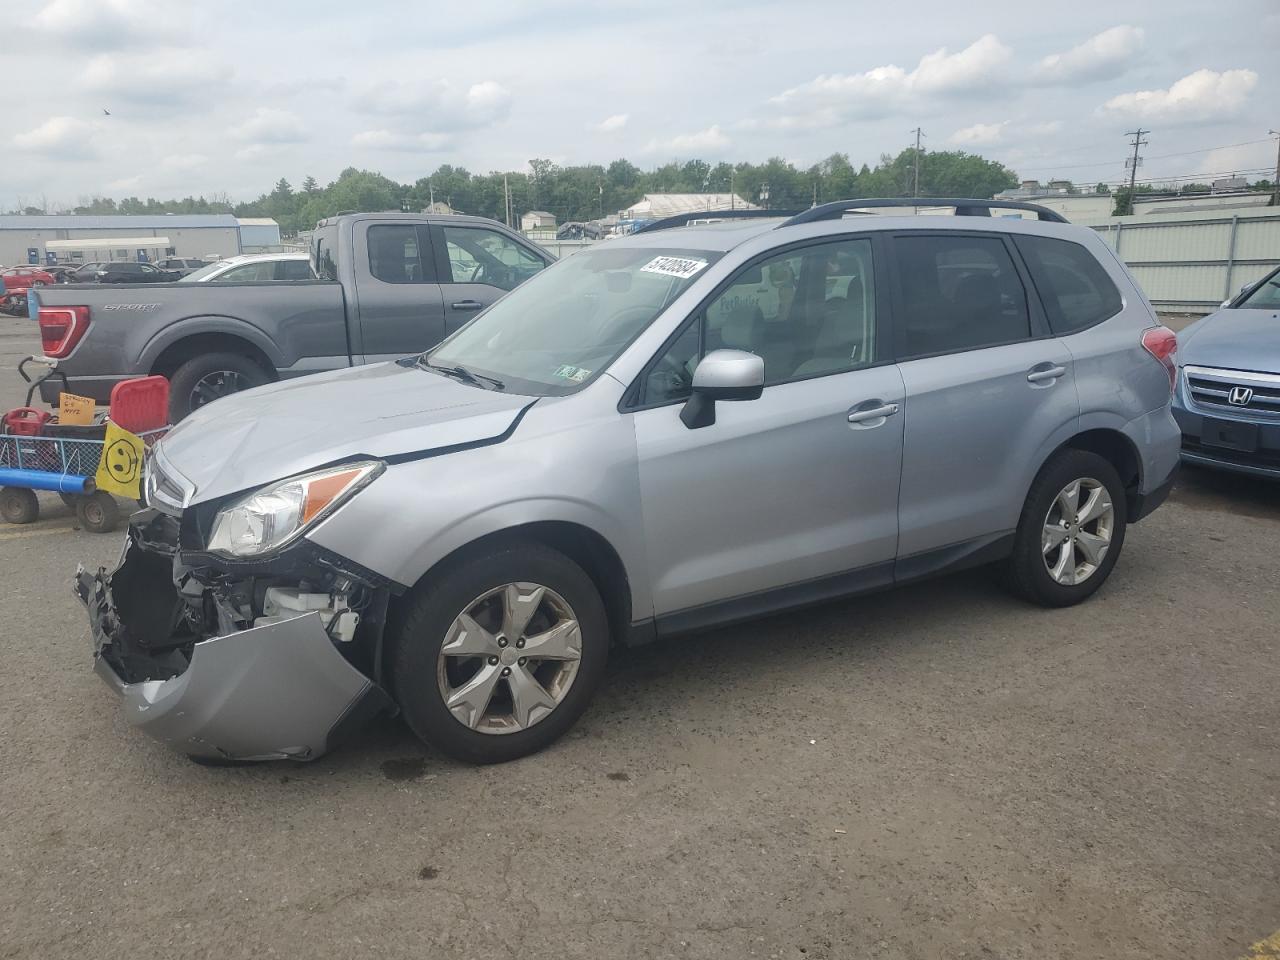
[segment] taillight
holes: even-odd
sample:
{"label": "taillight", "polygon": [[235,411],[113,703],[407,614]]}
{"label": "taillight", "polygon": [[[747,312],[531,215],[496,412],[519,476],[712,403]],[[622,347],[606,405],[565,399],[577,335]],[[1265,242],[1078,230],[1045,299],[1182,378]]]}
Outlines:
{"label": "taillight", "polygon": [[1156,326],[1144,330],[1141,339],[1141,343],[1145,350],[1164,366],[1169,377],[1171,393],[1175,388],[1177,368],[1176,363],[1177,341],[1176,334],[1170,329],[1164,326]]}
{"label": "taillight", "polygon": [[49,307],[40,305],[37,317],[41,333],[42,347],[45,356],[53,358],[66,358],[87,332],[90,320],[89,306]]}

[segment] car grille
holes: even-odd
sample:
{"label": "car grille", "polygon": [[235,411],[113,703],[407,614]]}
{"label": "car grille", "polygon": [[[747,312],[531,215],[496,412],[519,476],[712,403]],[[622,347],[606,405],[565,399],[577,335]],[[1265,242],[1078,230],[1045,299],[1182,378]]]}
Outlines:
{"label": "car grille", "polygon": [[144,488],[146,501],[149,505],[175,516],[180,516],[194,492],[194,487],[166,462],[158,447],[147,460],[144,475]]}
{"label": "car grille", "polygon": [[1195,406],[1216,413],[1247,413],[1263,417],[1280,419],[1280,375],[1189,366],[1184,369],[1188,397]]}

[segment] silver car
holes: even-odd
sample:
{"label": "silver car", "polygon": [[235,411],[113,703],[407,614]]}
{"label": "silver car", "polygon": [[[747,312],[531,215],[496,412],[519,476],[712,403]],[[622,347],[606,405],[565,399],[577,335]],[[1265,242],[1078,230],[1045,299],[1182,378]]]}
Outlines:
{"label": "silver car", "polygon": [[708,628],[976,565],[998,565],[1017,594],[1049,608],[1081,602],[1103,584],[1119,558],[1126,529],[1165,499],[1179,461],[1179,432],[1169,410],[1176,342],[1110,249],[1092,232],[1028,204],[929,200],[968,215],[1011,207],[1040,217],[865,215],[884,201],[833,203],[798,215],[656,229],[599,244],[551,266],[422,356],[264,386],[199,409],[157,445],[145,478],[149,508],[134,517],[122,562],[113,572],[78,573],[76,589],[89,608],[97,670],[120,695],[130,722],[198,760],[314,759],[376,712],[398,709],[416,734],[445,753],[476,762],[508,761],[548,745],[576,722],[600,683],[610,647]]}
{"label": "silver car", "polygon": [[1183,432],[1182,460],[1196,465],[1280,480],[1280,268],[1248,286],[1218,311],[1193,323],[1179,334],[1179,382],[1173,405],[1174,415]]}

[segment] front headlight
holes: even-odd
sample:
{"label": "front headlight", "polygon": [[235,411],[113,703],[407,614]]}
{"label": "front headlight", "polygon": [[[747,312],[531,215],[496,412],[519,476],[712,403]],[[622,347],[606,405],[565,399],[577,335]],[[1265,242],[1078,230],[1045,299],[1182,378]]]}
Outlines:
{"label": "front headlight", "polygon": [[257,491],[219,511],[214,520],[208,546],[209,551],[235,557],[255,556],[283,546],[328,515],[383,471],[385,464],[380,461],[363,461],[326,469],[287,479]]}

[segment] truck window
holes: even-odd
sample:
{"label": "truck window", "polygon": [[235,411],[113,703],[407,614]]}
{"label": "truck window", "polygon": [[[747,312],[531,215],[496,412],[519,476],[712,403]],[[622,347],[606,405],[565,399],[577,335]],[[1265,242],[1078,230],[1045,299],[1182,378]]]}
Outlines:
{"label": "truck window", "polygon": [[542,259],[509,237],[495,231],[482,228],[444,226],[442,230],[446,245],[450,271],[449,281],[456,283],[482,283],[509,291],[547,266]]}
{"label": "truck window", "polygon": [[310,264],[304,260],[282,260],[277,263],[276,280],[308,280],[312,278]]}
{"label": "truck window", "polygon": [[369,227],[367,237],[370,273],[377,279],[390,283],[423,283],[432,279],[426,270],[417,228],[411,224],[384,224]]}
{"label": "truck window", "polygon": [[311,265],[316,277],[325,280],[338,280],[335,248],[337,239],[337,228],[333,224],[317,227],[314,236],[311,261]]}

